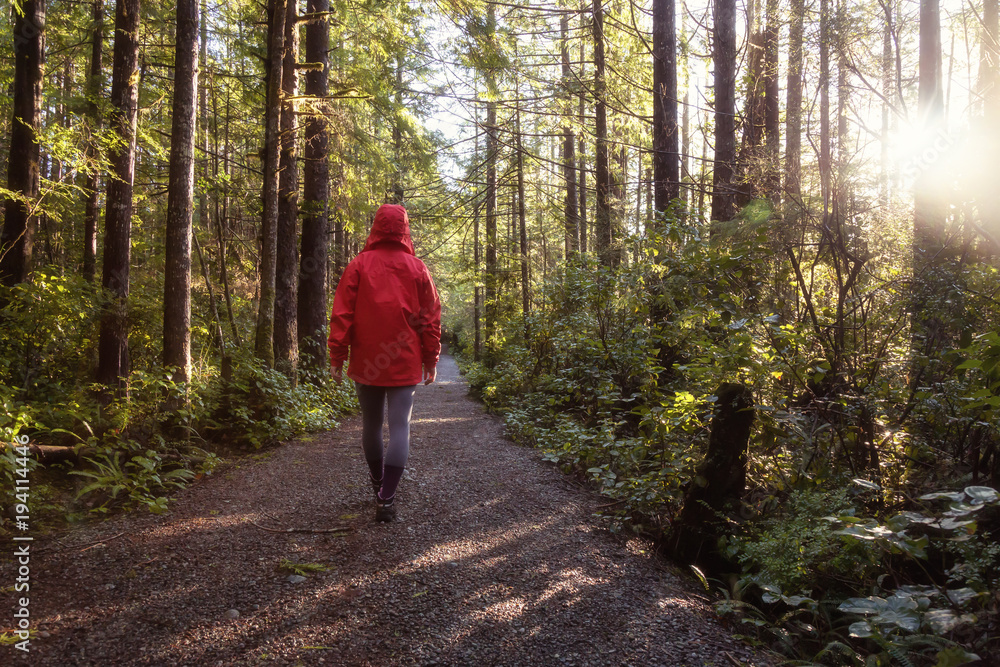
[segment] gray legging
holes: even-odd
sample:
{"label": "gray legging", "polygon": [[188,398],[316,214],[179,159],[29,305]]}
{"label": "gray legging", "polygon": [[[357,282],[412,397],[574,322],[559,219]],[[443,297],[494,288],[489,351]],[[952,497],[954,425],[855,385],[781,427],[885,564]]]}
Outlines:
{"label": "gray legging", "polygon": [[[415,386],[390,387],[374,386],[355,383],[363,418],[362,447],[374,479],[382,479],[382,465],[404,469],[408,458],[410,422],[415,391]],[[388,403],[389,445],[383,456],[383,424],[385,420],[385,407]]]}

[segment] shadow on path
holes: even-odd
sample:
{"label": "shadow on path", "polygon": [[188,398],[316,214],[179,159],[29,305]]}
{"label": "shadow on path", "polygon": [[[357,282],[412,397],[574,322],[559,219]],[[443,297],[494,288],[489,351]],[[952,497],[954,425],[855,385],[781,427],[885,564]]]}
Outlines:
{"label": "shadow on path", "polygon": [[[34,665],[649,665],[766,665],[712,620],[706,603],[637,539],[627,540],[606,533],[592,516],[601,499],[573,487],[535,451],[513,445],[503,437],[502,424],[469,398],[452,358],[444,356],[436,384],[418,389],[414,410],[410,462],[398,494],[399,522],[376,525],[360,445],[360,419],[352,416],[336,430],[290,443],[255,461],[246,460],[179,493],[167,516],[128,515],[74,532],[62,541],[82,545],[105,538],[104,544],[41,553],[32,560],[31,611],[35,634],[27,657],[9,646],[0,648],[0,661]],[[325,566],[297,584],[278,568],[282,560]],[[252,524],[277,528],[351,526],[348,534],[270,532]]]}

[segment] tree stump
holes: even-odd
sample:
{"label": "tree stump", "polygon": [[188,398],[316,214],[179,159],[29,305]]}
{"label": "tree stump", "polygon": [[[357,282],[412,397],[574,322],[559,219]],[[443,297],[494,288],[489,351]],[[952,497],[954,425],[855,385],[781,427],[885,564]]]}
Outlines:
{"label": "tree stump", "polygon": [[754,415],[752,393],[742,384],[724,383],[716,391],[717,399],[715,413],[712,421],[708,452],[686,492],[684,504],[670,541],[674,557],[685,563],[699,563],[715,571],[726,560],[716,551],[716,544],[723,530],[721,515],[737,506],[745,489],[747,451]]}

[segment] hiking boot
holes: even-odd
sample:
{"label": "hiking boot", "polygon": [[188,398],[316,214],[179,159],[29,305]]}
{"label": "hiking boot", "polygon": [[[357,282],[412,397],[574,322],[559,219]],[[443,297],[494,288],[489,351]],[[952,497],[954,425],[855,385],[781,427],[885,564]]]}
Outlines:
{"label": "hiking boot", "polygon": [[376,522],[390,522],[394,520],[396,515],[396,509],[394,506],[394,498],[390,498],[389,500],[383,500],[376,494],[376,509],[375,518]]}

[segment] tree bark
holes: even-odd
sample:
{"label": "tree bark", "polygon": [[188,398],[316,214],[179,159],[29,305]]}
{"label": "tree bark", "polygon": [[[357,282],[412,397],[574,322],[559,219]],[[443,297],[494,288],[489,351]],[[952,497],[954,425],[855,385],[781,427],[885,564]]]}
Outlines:
{"label": "tree bark", "polygon": [[745,490],[747,453],[754,416],[754,403],[750,389],[740,384],[724,383],[716,391],[717,400],[709,438],[708,452],[686,492],[683,507],[672,536],[673,551],[676,557],[685,562],[702,564],[717,572],[716,565],[722,561],[714,546],[725,527],[720,521],[719,515],[732,511],[739,502]]}
{"label": "tree bark", "polygon": [[884,0],[884,6],[885,22],[883,28],[883,44],[881,68],[882,72],[882,94],[881,119],[879,189],[879,198],[883,219],[888,223],[889,218],[890,186],[889,142],[890,124],[890,101],[893,95],[893,27],[892,10],[894,0]]}
{"label": "tree bark", "polygon": [[653,119],[652,132],[653,152],[654,204],[656,212],[661,213],[668,208],[670,201],[679,197],[679,184],[680,180],[677,111],[676,21],[675,0],[654,0],[652,9],[653,13],[652,49],[653,63]]}
{"label": "tree bark", "polygon": [[680,175],[681,188],[680,195],[685,215],[691,203],[692,180],[690,170],[690,112],[691,108],[690,99],[690,86],[685,89],[685,96],[683,104],[681,132]]}
{"label": "tree bark", "polygon": [[[941,186],[942,174],[938,160],[920,166],[921,170],[916,179],[914,200],[913,259],[914,285],[912,303],[911,345],[916,355],[933,354],[946,343],[947,327],[943,320],[944,314],[939,306],[944,303],[954,282],[943,265],[945,238],[944,226],[947,213],[945,191]],[[918,117],[921,128],[927,137],[933,138],[943,131],[944,105],[939,5],[938,0],[920,0]]]}
{"label": "tree bark", "polygon": [[978,169],[977,200],[982,228],[992,239],[995,252],[1000,251],[1000,195],[995,187],[994,176],[1000,164],[1000,42],[998,0],[984,0],[983,7],[979,84],[982,107],[982,124],[983,150],[990,158],[990,167]]}
{"label": "tree bark", "polygon": [[822,203],[823,207],[821,220],[823,233],[827,234],[831,202],[831,148],[830,125],[830,108],[829,93],[830,79],[829,50],[831,46],[829,8],[829,0],[821,0],[820,9],[820,70],[819,85],[820,107],[820,140],[819,163]]}
{"label": "tree bark", "polygon": [[[921,0],[920,5],[918,116],[921,125],[929,135],[940,130],[944,112],[940,26],[940,18],[938,0]],[[933,165],[928,165],[918,178],[915,198],[914,217],[914,251],[915,269],[924,266],[941,247],[945,212],[940,192],[935,187],[936,180]]]}
{"label": "tree bark", "polygon": [[[482,352],[482,288],[480,284],[482,274],[481,269],[481,262],[482,256],[480,240],[480,219],[482,206],[478,196],[480,191],[477,187],[477,195],[474,210],[473,252],[474,320],[474,361],[480,362]],[[479,93],[477,81],[475,112],[474,164],[479,164],[480,156],[480,130],[478,97]]]}
{"label": "tree bark", "polygon": [[299,262],[298,249],[298,177],[296,104],[293,100],[297,92],[296,64],[298,59],[297,1],[288,1],[286,7],[284,45],[282,60],[282,99],[280,117],[280,139],[277,247],[276,270],[274,348],[276,367],[293,380],[298,363],[298,331],[297,295]]}
{"label": "tree bark", "polygon": [[[565,122],[563,129],[562,157],[565,186],[564,214],[565,236],[565,254],[567,258],[579,251],[580,241],[576,172],[575,139],[570,122]],[[568,34],[569,18],[565,14],[560,21],[561,38],[562,77],[567,106],[566,113],[571,114],[571,72],[568,47]]]}
{"label": "tree bark", "polygon": [[736,4],[735,0],[716,0],[714,7],[714,35],[713,46],[715,110],[715,146],[712,206],[711,217],[713,221],[727,221],[733,219],[737,213],[733,181],[735,166],[735,124]]}
{"label": "tree bark", "polygon": [[[304,158],[303,171],[304,218],[302,224],[301,260],[298,294],[298,325],[299,345],[303,363],[319,370],[327,365],[326,331],[328,323],[326,288],[329,258],[329,133],[323,100],[329,93],[329,25],[326,20],[309,22],[305,30],[307,62],[321,64],[321,68],[308,71],[305,75],[305,94],[314,98],[314,109],[305,122]],[[329,11],[329,0],[308,0],[307,12],[311,14],[324,14]]]}
{"label": "tree bark", "polygon": [[528,318],[530,314],[530,298],[531,294],[529,276],[528,248],[526,220],[523,149],[520,116],[520,107],[516,110],[517,156],[517,210],[519,237],[519,249],[522,295],[522,311],[524,319],[524,334],[526,346],[530,338],[530,328],[528,322]]}
{"label": "tree bark", "polygon": [[191,244],[193,217],[196,123],[198,81],[199,35],[199,0],[176,0],[176,42],[174,70],[174,95],[172,111],[171,145],[169,162],[168,195],[165,248],[163,339],[163,364],[166,369],[175,369],[173,377],[176,382],[185,382],[190,376],[191,352]]}
{"label": "tree bark", "polygon": [[595,75],[594,84],[596,113],[595,128],[595,146],[596,150],[595,175],[596,204],[595,209],[595,242],[599,248],[600,261],[605,266],[612,266],[616,264],[614,242],[612,231],[611,177],[610,168],[610,149],[608,140],[603,19],[603,7],[602,0],[593,0],[593,30]]}
{"label": "tree bark", "polygon": [[[199,0],[204,3],[201,8],[198,97],[199,101],[198,124],[201,134],[202,157],[200,167],[204,183],[218,183],[219,161],[218,120],[217,105],[213,96],[214,122],[214,132],[209,133],[208,90],[208,22],[205,7],[207,0]],[[221,352],[225,364],[228,356],[219,312],[206,261],[197,237],[197,232],[192,233],[192,242],[204,275],[213,317],[218,324],[214,331],[215,343]],[[215,188],[204,187],[198,197],[199,203],[198,221],[201,227],[211,232],[212,225],[209,210],[209,192]],[[227,302],[227,306],[231,306],[231,296],[229,292],[226,265],[226,256],[224,244],[220,244],[219,264],[224,296]],[[222,224],[223,216],[221,212],[218,193],[213,192],[216,228]],[[210,157],[213,153],[210,138],[214,139],[214,158],[210,169]],[[228,201],[223,201],[223,209],[228,210]],[[234,341],[239,341],[234,328]],[[222,170],[228,174],[225,163]],[[232,313],[230,307],[229,314],[232,322]],[[196,144],[198,140],[196,132]]]}
{"label": "tree bark", "polygon": [[846,8],[843,0],[838,0],[837,13],[837,32],[836,39],[838,66],[837,96],[837,149],[836,158],[837,176],[834,190],[836,199],[835,204],[836,225],[838,232],[838,240],[843,238],[840,232],[842,222],[850,217],[848,209],[849,190],[847,176],[850,159],[848,113],[848,103],[850,95],[848,72],[846,33]]}
{"label": "tree bark", "polygon": [[998,0],[984,0],[983,9],[983,37],[981,41],[981,86],[984,108],[984,116],[994,129],[1000,124],[1000,49],[998,25],[1000,21],[1000,11],[998,11]]}
{"label": "tree bark", "polygon": [[100,130],[102,121],[98,103],[102,93],[103,81],[104,0],[93,0],[93,24],[91,55],[87,87],[88,100],[86,113],[90,124],[89,135],[85,150],[89,170],[83,191],[84,207],[84,226],[82,275],[87,282],[92,283],[96,280],[96,258],[98,238],[98,220],[100,213],[99,197],[100,171],[97,164],[99,154],[95,135]]}
{"label": "tree bark", "polygon": [[118,0],[116,4],[115,33],[112,80],[110,125],[121,141],[111,151],[110,158],[113,174],[107,185],[102,285],[108,298],[102,313],[99,342],[98,383],[123,390],[123,379],[129,370],[127,305],[129,282],[133,181],[134,177],[138,96],[138,34],[140,19],[140,0]]}
{"label": "tree bark", "polygon": [[791,230],[797,225],[801,211],[801,145],[803,86],[803,64],[804,60],[803,43],[804,15],[804,0],[792,0],[791,19],[789,31],[789,58],[787,81],[786,127],[786,141],[784,173],[785,217],[785,230]]}
{"label": "tree bark", "polygon": [[764,35],[764,116],[764,127],[766,156],[765,161],[765,192],[776,206],[780,201],[780,100],[779,71],[779,29],[778,0],[767,0],[765,16],[766,24]]}
{"label": "tree bark", "polygon": [[263,170],[260,269],[260,295],[255,340],[255,354],[269,368],[273,368],[275,363],[274,351],[277,233],[279,212],[278,195],[279,180],[278,173],[280,129],[280,119],[285,26],[285,21],[289,0],[269,0],[269,9],[266,99],[264,114],[265,128]]}
{"label": "tree bark", "polygon": [[[487,71],[487,87],[490,98],[487,102],[486,140],[485,249],[485,255],[484,306],[485,310],[484,329],[486,361],[489,366],[495,363],[495,337],[498,318],[498,275],[497,252],[498,236],[497,213],[497,168],[498,148],[496,103],[494,97],[496,87],[494,71]],[[488,29],[491,35],[495,28],[495,7],[491,4],[489,8],[489,25]]]}
{"label": "tree bark", "polygon": [[737,207],[741,208],[765,192],[766,177],[769,167],[765,148],[766,102],[765,96],[766,80],[766,55],[765,34],[762,28],[759,8],[760,0],[750,0],[747,5],[749,35],[747,41],[747,74],[745,78],[745,111],[743,115],[741,147],[737,160],[744,173],[735,172],[740,187],[735,187]]}
{"label": "tree bark", "polygon": [[[579,184],[579,226],[580,252],[585,254],[588,250],[587,180],[586,145],[585,132],[581,132],[579,138],[578,164]],[[579,95],[579,119],[581,128],[586,128],[586,91],[581,87]],[[585,80],[586,75],[585,62],[585,46],[581,39],[580,50],[580,57],[581,67],[580,80]]]}
{"label": "tree bark", "polygon": [[393,135],[394,157],[396,164],[396,170],[394,174],[393,203],[404,205],[405,193],[404,184],[402,126],[401,128],[403,104],[402,96],[403,90],[403,74],[402,57],[397,57],[395,72],[395,95],[396,117],[393,126]]}
{"label": "tree bark", "polygon": [[3,229],[0,233],[0,283],[10,286],[26,281],[31,265],[33,240],[36,217],[33,212],[40,192],[40,153],[37,137],[41,114],[46,9],[45,0],[24,0],[20,14],[15,13],[13,32],[14,50],[13,113],[8,164],[8,189],[22,196],[25,200],[11,199],[6,200]]}

